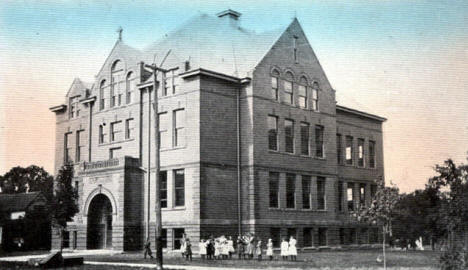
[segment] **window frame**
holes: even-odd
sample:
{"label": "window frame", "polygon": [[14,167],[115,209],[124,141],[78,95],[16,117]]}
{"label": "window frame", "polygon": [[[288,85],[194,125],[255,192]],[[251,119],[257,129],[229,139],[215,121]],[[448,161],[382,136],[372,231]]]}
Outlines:
{"label": "window frame", "polygon": [[[160,185],[160,197],[159,195],[160,200],[160,204],[162,209],[166,209],[169,207],[168,204],[168,186],[167,171],[160,171],[159,177]],[[164,197],[163,195],[164,193]]]}
{"label": "window frame", "polygon": [[[301,122],[300,125],[301,144],[301,155],[308,156],[310,156],[310,124],[307,122]],[[304,143],[306,143],[306,148],[304,147]],[[306,138],[302,137],[306,134]],[[305,128],[306,130],[303,129]]]}
{"label": "window frame", "polygon": [[374,169],[377,167],[376,158],[376,142],[373,140],[369,140],[369,144],[368,146],[369,152],[368,154],[369,158],[369,162],[368,167]]}
{"label": "window frame", "polygon": [[327,209],[327,205],[326,186],[326,178],[321,176],[317,176],[316,180],[317,194],[317,207],[316,209],[320,211],[326,211]]}
{"label": "window frame", "polygon": [[[181,108],[173,111],[173,147],[184,147],[186,143],[185,133],[186,119],[186,113],[185,108]],[[178,113],[182,113],[183,115],[183,119],[179,122],[182,126],[177,126],[178,120]]]}
{"label": "window frame", "polygon": [[358,138],[357,141],[358,155],[357,160],[357,166],[361,168],[365,167],[365,139],[361,138]]}
{"label": "window frame", "polygon": [[[171,138],[169,133],[170,127],[170,121],[169,117],[170,117],[168,112],[160,112],[159,114],[158,112],[159,132],[159,138],[158,136],[159,141],[160,149],[170,149],[172,146],[172,138]],[[161,119],[161,117],[167,117],[167,119]],[[166,144],[161,143],[166,141]],[[163,126],[162,123],[166,123]],[[164,137],[167,140],[163,140]]]}
{"label": "window frame", "polygon": [[271,73],[270,78],[271,76],[271,95],[274,101],[279,101],[279,87],[280,81],[279,76],[280,78],[280,74],[275,68]]}
{"label": "window frame", "polygon": [[[272,151],[279,151],[278,129],[278,125],[279,117],[274,115],[268,115],[267,119],[268,137],[268,149]],[[272,144],[273,141],[271,139],[273,138],[273,134],[274,136],[274,143],[275,149],[271,148]],[[273,130],[270,125],[272,123],[270,120],[274,121],[274,124],[275,126]],[[274,134],[272,132],[274,130]]]}
{"label": "window frame", "polygon": [[297,206],[296,199],[296,174],[288,173],[286,173],[286,209],[296,209],[296,204]]}
{"label": "window frame", "polygon": [[280,207],[280,195],[279,191],[280,173],[278,172],[269,172],[269,178],[268,182],[269,192],[269,208],[275,209],[279,209]]}
{"label": "window frame", "polygon": [[312,110],[315,111],[319,111],[319,92],[320,88],[318,82],[314,82],[312,85],[312,92],[311,96],[312,102]]}
{"label": "window frame", "polygon": [[[294,154],[295,152],[295,140],[294,120],[287,118],[285,118],[284,121],[284,126],[285,146],[285,152],[287,153]],[[290,132],[288,132],[288,127],[287,123],[290,123]]]}
{"label": "window frame", "polygon": [[342,138],[342,134],[338,133],[336,135],[336,139],[337,157],[337,164],[339,165],[343,165],[343,147]]}
{"label": "window frame", "polygon": [[[312,195],[311,191],[312,185],[312,177],[309,175],[302,175],[301,183],[302,185],[302,209],[309,210],[313,209],[312,208]],[[306,189],[305,187],[307,184],[308,188]],[[308,207],[305,206],[308,205]]]}
{"label": "window frame", "polygon": [[134,125],[134,118],[129,118],[125,120],[125,138],[126,140],[134,138],[133,137],[132,135],[135,128]]}
{"label": "window frame", "polygon": [[315,125],[315,157],[317,158],[324,159],[325,157],[325,153],[324,134],[325,136],[324,126],[320,125]]}
{"label": "window frame", "polygon": [[286,74],[284,81],[283,81],[285,101],[288,105],[294,105],[294,76],[289,70]]}
{"label": "window frame", "polygon": [[[345,165],[351,166],[354,165],[354,140],[353,136],[349,135],[346,135],[345,140]],[[348,156],[348,148],[349,150],[349,159]]]}
{"label": "window frame", "polygon": [[[174,207],[177,208],[185,207],[185,170],[183,169],[175,169],[174,171],[173,169],[174,189]],[[177,178],[178,174],[177,173],[179,172],[183,172],[182,186],[178,186],[178,182],[176,181],[181,180]],[[179,198],[178,195],[178,193],[181,189],[182,191],[183,196]],[[182,201],[179,201],[179,199],[182,199]]]}

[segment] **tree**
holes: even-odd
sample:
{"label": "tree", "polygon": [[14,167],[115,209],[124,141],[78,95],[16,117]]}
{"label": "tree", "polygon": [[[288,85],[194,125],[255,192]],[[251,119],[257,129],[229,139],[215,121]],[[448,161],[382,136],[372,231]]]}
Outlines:
{"label": "tree", "polygon": [[377,179],[377,189],[375,195],[372,200],[371,204],[368,206],[362,205],[355,214],[356,218],[360,221],[367,222],[374,225],[379,225],[382,227],[383,243],[382,250],[383,248],[383,261],[384,269],[386,269],[386,251],[385,247],[386,243],[386,235],[391,234],[392,228],[392,222],[395,218],[396,214],[395,210],[400,197],[398,188],[394,186],[390,187],[386,187],[384,180],[380,178],[381,179]]}
{"label": "tree", "polygon": [[66,164],[60,169],[55,181],[55,187],[54,198],[52,201],[52,219],[54,226],[59,229],[61,243],[60,244],[60,249],[62,252],[63,246],[63,237],[64,231],[67,225],[67,222],[72,221],[72,219],[79,210],[77,205],[78,193],[76,189],[72,186],[74,170],[72,164]]}
{"label": "tree", "polygon": [[27,191],[33,192],[38,191],[42,192],[45,197],[49,200],[53,197],[53,177],[46,171],[41,167],[35,165],[31,165],[25,168],[18,166],[13,168],[2,176],[0,176],[0,186],[3,193],[23,193]]}

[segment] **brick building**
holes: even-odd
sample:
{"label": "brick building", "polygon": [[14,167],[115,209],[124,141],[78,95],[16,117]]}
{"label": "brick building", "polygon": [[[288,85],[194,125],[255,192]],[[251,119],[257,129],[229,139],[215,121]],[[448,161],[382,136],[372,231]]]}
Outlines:
{"label": "brick building", "polygon": [[57,117],[55,162],[57,171],[63,163],[69,161],[75,163],[75,184],[79,191],[79,213],[68,227],[71,248],[111,248],[119,250],[140,249],[147,233],[154,242],[155,200],[155,147],[152,99],[153,77],[145,65],[155,62],[167,71],[158,73],[157,84],[160,140],[161,194],[163,232],[167,249],[177,249],[184,232],[195,242],[210,235],[237,235],[239,231],[252,232],[264,239],[271,237],[277,244],[282,236],[295,235],[301,247],[361,244],[377,241],[376,230],[353,222],[348,214],[360,204],[368,203],[375,189],[374,180],[383,176],[382,124],[385,118],[337,105],[335,94],[297,19],[283,29],[257,34],[240,26],[240,13],[228,10],[213,16],[202,14],[190,20],[143,50],[132,49],[122,41],[121,35],[92,84],[75,79],[66,96],[65,103],[51,108]]}

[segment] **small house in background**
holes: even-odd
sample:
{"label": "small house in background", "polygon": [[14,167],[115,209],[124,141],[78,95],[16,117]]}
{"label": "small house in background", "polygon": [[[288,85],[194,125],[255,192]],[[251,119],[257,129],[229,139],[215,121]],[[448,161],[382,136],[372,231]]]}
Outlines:
{"label": "small house in background", "polygon": [[47,212],[47,199],[41,192],[31,192],[29,193],[7,194],[0,194],[0,251],[34,250],[41,249],[50,249],[50,219]]}

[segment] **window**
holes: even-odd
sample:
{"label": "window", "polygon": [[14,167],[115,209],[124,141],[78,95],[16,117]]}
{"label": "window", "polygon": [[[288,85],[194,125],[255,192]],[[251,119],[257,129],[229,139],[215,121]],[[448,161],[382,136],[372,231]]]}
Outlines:
{"label": "window", "polygon": [[296,228],[288,228],[287,231],[287,235],[288,241],[292,235],[297,241],[297,232]]}
{"label": "window", "polygon": [[63,231],[62,242],[62,247],[65,248],[70,248],[70,233],[71,232],[63,230],[65,231]]}
{"label": "window", "polygon": [[278,101],[279,96],[278,93],[278,85],[279,79],[278,79],[280,74],[279,73],[277,70],[273,70],[271,76],[271,84],[272,98],[277,101]]}
{"label": "window", "polygon": [[345,156],[346,154],[345,160],[346,158],[346,164],[348,165],[352,165],[353,163],[353,137],[351,136],[346,136],[346,150]]}
{"label": "window", "polygon": [[339,231],[339,239],[340,245],[345,245],[345,230],[344,228],[340,228]]}
{"label": "window", "polygon": [[167,248],[167,229],[162,229],[161,232],[161,240],[162,246],[163,248]]}
{"label": "window", "polygon": [[360,138],[358,138],[358,166],[360,167],[364,167],[364,139]]}
{"label": "window", "polygon": [[121,140],[120,135],[122,131],[121,128],[121,121],[117,121],[110,124],[110,141],[112,142],[116,141]]}
{"label": "window", "polygon": [[295,188],[295,181],[296,175],[287,173],[286,176],[286,208],[295,208],[295,195],[296,197]]}
{"label": "window", "polygon": [[107,81],[103,80],[100,85],[100,90],[99,88],[100,95],[100,99],[99,106],[100,110],[103,110],[105,107],[105,91],[104,93],[105,82]]}
{"label": "window", "polygon": [[324,156],[324,144],[323,140],[324,134],[324,127],[322,126],[316,125],[315,128],[315,135],[316,153],[316,157],[321,158],[325,157]]}
{"label": "window", "polygon": [[275,172],[270,172],[269,175],[269,207],[272,208],[279,208],[279,173]]}
{"label": "window", "polygon": [[177,91],[178,77],[176,73],[176,70],[172,70],[165,73],[165,87],[162,94],[164,96],[168,95],[170,93],[175,94]]}
{"label": "window", "polygon": [[338,211],[342,212],[343,210],[343,182],[339,180],[337,189],[338,197],[338,203],[337,201],[338,207]]}
{"label": "window", "polygon": [[317,210],[325,210],[326,208],[326,203],[325,184],[325,178],[323,177],[317,177]]}
{"label": "window", "polygon": [[277,151],[278,149],[278,117],[274,116],[268,116],[268,144],[269,150],[273,150]]}
{"label": "window", "polygon": [[70,98],[70,106],[69,104],[70,110],[69,109],[70,116],[68,117],[72,118],[76,118],[79,117],[80,112],[79,103],[79,96],[74,97]]}
{"label": "window", "polygon": [[181,247],[182,240],[185,234],[185,232],[183,228],[176,228],[174,229],[173,230],[173,249],[180,249]]}
{"label": "window", "polygon": [[158,114],[159,118],[159,133],[160,147],[161,149],[170,148],[171,146],[171,139],[168,131],[169,129],[169,120],[168,113],[164,112],[165,113],[160,113]]}
{"label": "window", "polygon": [[286,81],[285,79],[284,84],[285,102],[288,104],[294,104],[293,89],[293,78],[294,80],[292,73],[288,72],[286,74]]}
{"label": "window", "polygon": [[109,151],[109,159],[113,159],[121,157],[121,147],[116,147],[114,148],[110,148]]}
{"label": "window", "polygon": [[160,181],[160,200],[161,208],[167,208],[167,172],[165,171],[160,171],[159,177]]}
{"label": "window", "polygon": [[301,154],[304,155],[309,155],[309,151],[310,147],[309,142],[309,132],[310,126],[308,123],[302,122],[300,127],[301,139]]}
{"label": "window", "polygon": [[116,60],[113,64],[111,68],[111,79],[110,100],[111,101],[110,106],[111,108],[117,105],[121,105],[122,99],[122,89],[123,79],[124,65],[122,61],[118,60]]}
{"label": "window", "polygon": [[377,190],[377,185],[373,184],[371,186],[371,191],[370,189],[371,194],[371,198],[374,198],[376,194]]}
{"label": "window", "polygon": [[311,209],[311,177],[306,175],[303,175],[302,178],[302,187],[303,205],[303,209]]}
{"label": "window", "polygon": [[369,141],[369,166],[370,168],[374,168],[376,167],[375,156],[375,142],[373,141]]}
{"label": "window", "polygon": [[365,190],[366,184],[361,183],[359,186],[359,203],[362,207],[363,206],[365,205],[366,189]]}
{"label": "window", "polygon": [[178,170],[174,170],[174,174],[175,192],[175,207],[184,206],[185,204],[185,177],[183,168]]}
{"label": "window", "polygon": [[322,228],[318,228],[318,245],[321,246],[326,246],[327,244],[327,228],[326,228],[320,227]]}
{"label": "window", "polygon": [[80,162],[82,159],[81,160],[82,151],[84,144],[84,134],[83,136],[84,131],[82,130],[80,130],[76,132],[76,142],[75,146],[76,146],[75,154],[75,158],[76,162]]}
{"label": "window", "polygon": [[303,231],[303,246],[306,247],[312,247],[313,245],[313,229],[311,228],[304,228]]}
{"label": "window", "polygon": [[350,182],[348,183],[347,184],[347,201],[348,211],[354,211],[354,183]]}
{"label": "window", "polygon": [[64,161],[65,165],[67,163],[73,162],[70,155],[71,155],[71,137],[72,133],[71,132],[69,133],[65,133],[64,136]]}
{"label": "window", "polygon": [[284,123],[285,127],[285,151],[288,153],[294,153],[294,121],[289,119],[285,119]]}
{"label": "window", "polygon": [[343,164],[343,158],[342,160],[343,155],[342,142],[342,135],[340,134],[336,134],[336,139],[337,157],[337,164],[339,165]]}
{"label": "window", "polygon": [[125,139],[130,139],[134,137],[134,119],[132,118],[128,118],[130,119],[126,119],[125,124]]}
{"label": "window", "polygon": [[298,88],[298,92],[299,106],[302,108],[307,108],[308,106],[308,102],[307,87],[308,83],[306,78],[305,77],[301,77],[300,82]]}
{"label": "window", "polygon": [[276,247],[280,247],[281,237],[281,232],[280,228],[270,228],[270,236],[273,242],[273,246]]}
{"label": "window", "polygon": [[356,229],[354,228],[349,228],[348,238],[347,243],[350,244],[356,244],[357,235],[356,233]]}
{"label": "window", "polygon": [[183,146],[185,143],[185,135],[184,131],[185,121],[185,110],[183,109],[178,109],[180,110],[176,110],[173,112],[174,130],[174,139],[173,143],[174,147]]}
{"label": "window", "polygon": [[126,104],[130,104],[132,101],[133,94],[135,89],[135,85],[136,79],[134,78],[134,74],[133,72],[129,72],[126,77],[126,88],[125,86],[126,92]]}
{"label": "window", "polygon": [[107,134],[106,134],[104,126],[105,126],[105,124],[101,124],[100,126],[99,124],[99,143],[101,143],[101,144],[106,142],[106,138]]}
{"label": "window", "polygon": [[318,98],[319,86],[317,82],[314,82],[312,86],[312,110],[317,111],[319,110],[319,100]]}
{"label": "window", "polygon": [[369,242],[369,236],[368,229],[366,228],[362,228],[360,231],[358,239],[358,244],[368,244]]}

